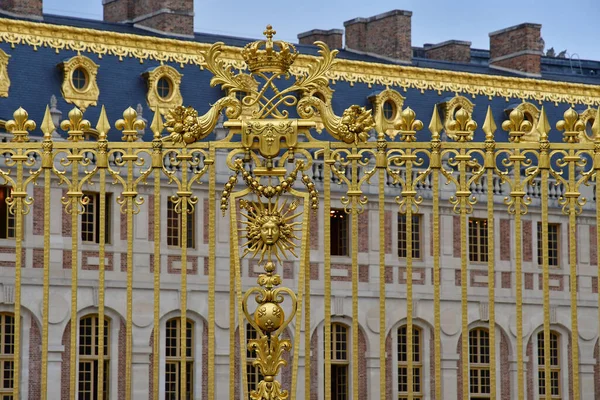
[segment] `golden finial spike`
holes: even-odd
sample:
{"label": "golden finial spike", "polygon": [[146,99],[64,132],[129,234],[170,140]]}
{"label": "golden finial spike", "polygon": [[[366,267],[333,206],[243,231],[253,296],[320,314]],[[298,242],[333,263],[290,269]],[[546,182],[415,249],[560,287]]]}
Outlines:
{"label": "golden finial spike", "polygon": [[550,124],[547,117],[544,106],[542,106],[538,123],[536,127],[536,128],[540,135],[540,140],[547,140],[548,138],[548,133],[550,132],[551,128]]}
{"label": "golden finial spike", "polygon": [[54,124],[53,123],[49,108],[49,106],[47,106],[45,112],[41,127],[40,127],[43,133],[44,140],[50,140],[52,137],[52,133],[54,132],[56,128]]}
{"label": "golden finial spike", "polygon": [[99,134],[99,140],[106,140],[108,131],[110,130],[110,126],[105,109],[104,105],[103,104],[101,111],[101,112],[96,128]]}
{"label": "golden finial spike", "polygon": [[439,140],[440,136],[440,132],[442,131],[443,127],[437,108],[437,105],[434,105],[434,108],[432,118],[428,128],[432,134],[432,139],[435,140]]}
{"label": "golden finial spike", "polygon": [[153,133],[154,133],[154,137],[155,139],[159,139],[161,138],[164,127],[162,117],[159,111],[159,107],[156,107],[154,114],[154,116],[150,127]]}
{"label": "golden finial spike", "polygon": [[594,136],[595,140],[600,140],[600,107],[598,107],[596,111],[596,115],[592,127],[593,138]]}
{"label": "golden finial spike", "polygon": [[494,120],[491,108],[492,107],[488,105],[488,107],[485,120],[482,128],[486,135],[486,140],[494,140],[494,134],[497,129],[497,127]]}

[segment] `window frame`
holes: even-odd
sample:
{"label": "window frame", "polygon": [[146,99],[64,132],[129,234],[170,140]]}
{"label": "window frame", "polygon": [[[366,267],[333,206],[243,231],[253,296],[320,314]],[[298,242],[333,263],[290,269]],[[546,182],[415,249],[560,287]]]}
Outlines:
{"label": "window frame", "polygon": [[467,230],[468,230],[468,240],[469,262],[476,263],[487,263],[488,261],[489,242],[488,229],[488,218],[469,218]]}
{"label": "window frame", "polygon": [[[330,208],[330,230],[331,234],[330,247],[330,255],[338,257],[346,257],[350,256],[351,249],[350,248],[350,234],[351,230],[350,221],[350,217],[342,208]],[[340,233],[334,235],[334,223],[335,215],[340,216],[339,220],[344,220],[344,222],[340,224]],[[333,249],[337,249],[335,253]],[[335,242],[334,239],[338,239]]]}
{"label": "window frame", "polygon": [[[84,192],[83,195],[89,199],[88,203],[84,206],[84,210],[80,218],[80,230],[79,234],[81,242],[84,244],[99,244],[100,240],[100,202],[100,192]],[[105,229],[105,244],[111,244],[112,240],[111,227],[112,229],[112,193],[108,192],[105,192]],[[90,224],[92,227],[92,232],[84,228],[84,224]],[[89,220],[83,221],[86,215],[92,215],[91,223]],[[95,208],[92,213],[88,212],[88,208],[93,206]],[[91,234],[94,240],[89,240]]]}
{"label": "window frame", "polygon": [[[170,247],[174,247],[181,248],[182,240],[181,241],[182,225],[182,214],[175,212],[175,204],[169,195],[167,199],[166,220],[166,228],[167,230],[166,235],[167,245]],[[187,240],[187,249],[195,249],[197,236],[196,227],[196,215],[198,204],[196,204],[193,209],[192,213],[187,213],[187,227],[188,231]]]}
{"label": "window frame", "polygon": [[[551,394],[551,399],[562,399],[563,382],[562,365],[563,358],[561,349],[562,337],[561,333],[552,329],[550,331],[550,337],[551,353],[552,351],[553,337],[556,337],[556,365],[552,365],[552,354],[551,357],[551,382],[552,380],[552,374],[557,372],[557,380],[556,378],[558,394]],[[543,385],[541,375],[545,375],[544,356],[544,348],[540,348],[540,341],[544,342],[544,331],[542,330],[536,333],[536,344],[535,346],[536,354],[531,355],[536,358],[537,368],[537,375],[536,380],[538,389],[536,395],[538,399],[545,400],[545,394],[541,394],[542,390],[545,392],[545,379]]]}
{"label": "window frame", "polygon": [[[550,222],[552,223],[548,223],[548,264],[550,268],[560,268],[561,258],[561,223]],[[542,221],[537,221],[537,257],[539,267],[543,266],[542,231]],[[552,232],[551,229],[556,229],[556,232]],[[555,243],[555,248],[550,247]],[[551,255],[554,251],[555,255]]]}
{"label": "window frame", "polygon": [[[496,344],[490,343],[489,334],[489,329],[485,327],[474,327],[469,330],[469,352],[468,356],[469,374],[469,395],[479,399],[483,399],[492,398],[491,389],[489,380],[491,379],[491,375],[490,352],[491,346]],[[478,371],[477,377],[479,382],[476,385],[478,391],[473,391],[472,379],[471,379],[473,371]],[[472,362],[472,348],[477,347],[477,352],[475,356],[478,362]],[[488,386],[481,384],[484,377],[482,373],[487,371]],[[481,350],[486,348],[482,343],[483,339],[487,341],[487,353]],[[484,354],[487,358],[487,362],[482,361],[482,357]],[[483,392],[483,387],[487,387],[488,391],[487,393]],[[473,347],[472,343],[473,338],[477,343]],[[475,338],[471,336],[475,333]]]}
{"label": "window frame", "polygon": [[[413,400],[422,399],[424,396],[424,381],[423,377],[424,367],[424,345],[423,340],[424,336],[422,328],[414,324],[413,325]],[[407,324],[402,324],[395,329],[396,337],[396,384],[397,396],[399,400],[404,400],[408,398],[408,391],[400,391],[400,369],[403,368],[406,370],[406,382],[408,379],[408,346],[405,344],[405,351],[401,353],[401,330],[404,330],[403,336],[405,337],[405,343],[407,338]],[[414,392],[415,382],[415,377],[419,378],[418,384],[419,392]],[[408,382],[405,383],[407,390],[408,388]],[[419,372],[416,375],[415,370]],[[418,349],[415,351],[415,346]],[[416,336],[417,341],[414,340]],[[418,356],[417,360],[414,359]]]}
{"label": "window frame", "polygon": [[[6,312],[0,312],[0,363],[0,381],[0,398],[7,396],[12,396],[14,392],[14,362],[15,358],[14,351],[15,325],[15,318],[14,313]],[[8,345],[12,348],[12,352],[5,352],[6,338],[6,325],[7,327],[6,318],[11,317],[13,323],[8,326],[12,326],[12,343]],[[5,363],[12,364],[12,387],[5,388],[4,385]]]}
{"label": "window frame", "polygon": [[[331,322],[331,329],[330,347],[331,351],[331,385],[332,389],[331,398],[333,400],[348,400],[351,396],[350,379],[349,375],[350,371],[351,348],[351,334],[349,325],[339,322]],[[345,377],[345,384],[339,386],[345,388],[345,394],[340,394],[334,396],[335,393],[340,393],[334,388],[334,384],[338,388],[334,371],[344,371]],[[341,343],[345,345],[345,349],[339,351],[345,355],[338,357],[336,346],[337,343]],[[338,340],[338,333],[345,335],[343,341]]]}
{"label": "window frame", "polygon": [[[99,356],[98,341],[98,336],[99,314],[87,314],[80,317],[78,323],[77,332],[77,382],[76,387],[78,399],[88,400],[85,397],[82,399],[81,395],[86,396],[80,390],[82,368],[82,364],[91,364],[90,370],[91,378],[90,384],[91,388],[89,392],[90,400],[95,398],[97,390],[97,377]],[[104,393],[104,398],[110,398],[112,388],[111,381],[111,362],[111,318],[105,315],[104,320],[104,328],[106,332],[106,336],[104,340],[105,351],[104,358],[104,376],[103,378],[105,386]],[[91,334],[90,345],[92,354],[82,354],[82,336],[81,332],[83,320],[91,320]]]}
{"label": "window frame", "polygon": [[[422,242],[423,224],[423,214],[412,214],[412,244],[413,260],[422,260],[423,256]],[[402,226],[406,227],[406,214],[398,213],[397,224],[397,242],[398,248],[397,250],[398,258],[405,259],[407,258],[407,250],[406,246],[408,242],[405,233],[407,228],[401,229]],[[415,226],[417,226],[417,236],[415,239]],[[401,232],[403,232],[403,237],[401,237]],[[415,224],[415,218],[417,219]]]}
{"label": "window frame", "polygon": [[[165,392],[163,397],[168,398],[169,394],[174,394],[176,398],[180,398],[180,391],[181,383],[180,374],[181,360],[185,358],[186,366],[186,383],[189,387],[190,392],[186,393],[187,398],[194,398],[194,394],[195,382],[194,378],[195,374],[195,333],[195,322],[187,317],[186,322],[186,331],[192,333],[185,338],[189,340],[189,350],[187,347],[183,358],[181,348],[181,316],[176,316],[165,321],[165,334],[164,338],[165,348],[165,359],[164,364],[165,366],[163,375]],[[168,344],[169,339],[173,337],[168,335],[170,330],[169,323],[175,322],[175,356],[169,355],[170,348]],[[175,392],[167,391],[167,387],[168,383],[167,378],[169,374],[169,366],[174,366],[175,370]]]}
{"label": "window frame", "polygon": [[12,187],[7,185],[0,185],[0,226],[5,225],[4,229],[0,229],[0,231],[5,231],[0,234],[0,239],[8,240],[12,240],[16,239],[16,219],[15,215],[11,213],[8,205],[6,201],[10,196]]}
{"label": "window frame", "polygon": [[[256,353],[247,349],[246,352],[246,364],[244,372],[242,372],[246,374],[247,382],[247,392],[250,400],[250,394],[252,390],[257,390],[259,382],[264,378],[260,371],[259,367],[253,365],[253,363],[256,359]],[[259,333],[250,323],[246,323],[245,330],[245,334],[246,344],[250,340],[257,340],[259,337]]]}

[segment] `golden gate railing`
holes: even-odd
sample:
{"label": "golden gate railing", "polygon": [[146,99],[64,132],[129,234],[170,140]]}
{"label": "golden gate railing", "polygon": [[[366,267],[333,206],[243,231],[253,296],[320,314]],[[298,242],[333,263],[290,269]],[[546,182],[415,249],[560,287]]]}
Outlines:
{"label": "golden gate railing", "polygon": [[[54,398],[57,388],[49,384],[49,319],[55,320],[51,290],[64,283],[55,274],[57,251],[63,252],[63,263],[70,263],[70,327],[63,365],[69,365],[68,382],[60,394],[74,399],[81,390],[78,367],[79,297],[84,271],[82,233],[82,214],[97,200],[98,235],[92,250],[98,253],[98,275],[85,271],[85,285],[97,281],[98,332],[104,332],[107,279],[119,279],[114,260],[107,265],[107,238],[116,234],[106,231],[107,212],[113,204],[123,216],[111,253],[119,251],[124,277],[124,380],[122,389],[125,399],[140,397],[140,389],[133,382],[147,371],[134,361],[134,337],[141,332],[139,318],[152,315],[150,394],[156,400],[161,392],[161,365],[162,299],[171,295],[174,282],[164,271],[174,268],[165,256],[179,257],[178,297],[180,322],[177,391],[182,399],[188,390],[187,315],[202,315],[206,321],[206,367],[193,368],[189,377],[206,389],[207,398],[283,399],[304,397],[332,399],[332,365],[340,361],[331,341],[333,324],[343,314],[350,326],[350,357],[345,347],[351,399],[396,396],[400,378],[386,363],[397,358],[386,351],[390,328],[406,321],[404,397],[456,398],[448,391],[456,377],[463,376],[455,396],[467,399],[472,392],[469,335],[471,324],[470,310],[477,301],[487,300],[488,316],[481,321],[489,331],[489,378],[484,385],[491,398],[506,396],[524,399],[528,390],[552,398],[553,377],[553,348],[544,345],[536,385],[526,387],[524,337],[536,343],[527,321],[539,309],[543,311],[543,343],[549,344],[556,318],[552,316],[549,217],[560,212],[568,217],[568,300],[556,298],[556,304],[567,302],[570,312],[571,349],[579,348],[579,306],[598,314],[599,295],[578,293],[577,222],[583,210],[600,225],[598,202],[592,209],[582,193],[591,185],[598,200],[597,172],[600,168],[600,112],[596,109],[591,139],[586,133],[583,117],[571,108],[553,125],[563,133],[564,143],[549,143],[550,124],[543,109],[535,127],[515,108],[501,127],[508,132],[508,142],[495,141],[496,125],[490,108],[481,124],[485,141],[472,140],[478,126],[467,109],[457,109],[444,125],[434,106],[428,141],[416,141],[424,125],[408,106],[401,111],[394,135],[386,136],[363,107],[351,106],[338,118],[328,103],[308,92],[327,83],[323,77],[335,54],[321,45],[324,61],[291,88],[303,95],[298,99],[285,90],[276,92],[273,101],[261,90],[238,101],[234,77],[217,62],[218,44],[206,56],[217,83],[235,89],[200,118],[192,108],[179,107],[166,113],[166,123],[157,112],[150,127],[155,137],[152,142],[140,142],[137,132],[145,128],[131,107],[112,125],[122,132],[122,141],[107,141],[111,125],[103,108],[95,130],[76,107],[59,126],[67,135],[66,141],[52,139],[55,129],[48,111],[41,123],[42,142],[30,142],[29,133],[37,128],[22,108],[5,124],[11,141],[0,145],[4,157],[0,177],[10,189],[6,203],[14,221],[14,397],[18,399],[23,391],[22,317],[23,293],[30,295],[40,288],[24,279],[42,278],[40,398]],[[501,340],[496,325],[496,223],[498,212],[506,212],[514,219],[514,268],[505,271],[515,278],[513,336],[517,372],[506,393],[499,389],[496,346]],[[431,211],[431,294],[415,293],[413,241],[406,239],[406,258],[399,263],[389,252],[391,209],[405,217],[405,238],[413,238],[412,218],[427,206]],[[524,297],[525,276],[523,246],[523,218],[534,209],[540,216],[542,298]],[[430,383],[407,384],[415,379],[414,338],[417,298],[430,302],[433,352]],[[475,211],[487,217],[487,293],[470,292],[469,218]],[[335,255],[331,255],[331,212],[340,207],[350,218],[347,285],[337,282]],[[378,350],[377,379],[361,377],[367,345],[361,321],[372,318],[373,292],[377,292],[376,323],[366,322],[379,341],[370,345]],[[23,253],[38,243],[23,227],[43,214],[43,271],[28,271]],[[443,287],[443,276],[453,270],[444,266],[449,230],[442,222],[445,211],[457,216],[453,242],[459,263],[454,288]],[[52,246],[52,188],[63,188],[63,247]],[[202,220],[206,234],[200,249],[188,249],[188,234],[198,243],[186,217],[199,208],[199,199],[207,202]],[[575,399],[591,395],[580,390],[579,351],[570,351],[569,387],[560,386],[562,395],[570,391]],[[442,366],[453,349],[442,348],[444,339],[460,336],[461,363],[454,375],[442,375]],[[114,378],[107,395],[103,390],[105,351],[98,351],[95,391],[99,400],[114,393]],[[160,215],[177,216],[177,249],[169,248]],[[246,61],[255,76],[264,80],[267,87],[275,87],[276,79],[264,72],[251,51]],[[405,286],[386,282],[389,264],[406,269]],[[225,138],[207,141],[222,109],[226,109]],[[145,210],[152,237],[140,240],[135,232],[141,210]],[[191,252],[206,259],[206,279],[188,276],[200,261],[189,261]],[[377,241],[362,233],[371,210],[376,211]],[[460,302],[460,323],[455,331],[444,305]],[[247,356],[251,354],[260,377],[248,391]],[[151,308],[136,309],[136,296],[152,288]],[[222,331],[227,331],[229,363],[226,374],[216,359],[224,357]],[[323,227],[322,244],[312,244],[311,218]],[[149,272],[137,271],[136,254],[149,255]],[[292,259],[297,272],[281,282],[285,259]],[[276,109],[281,105],[297,105],[298,120]],[[331,136],[322,140],[312,133],[320,122]],[[240,116],[244,106],[260,106],[251,119]],[[265,271],[243,274],[248,259]],[[187,300],[192,289],[203,292],[201,303]],[[246,323],[253,327],[257,335],[246,341]],[[33,195],[37,184],[43,188],[43,203]],[[350,297],[350,311],[345,313],[342,296]],[[539,208],[528,193],[538,190]],[[98,334],[98,349],[104,349],[104,334]],[[12,272],[4,271],[3,280],[12,282]],[[283,374],[292,372],[290,382],[283,382]],[[273,43],[267,28],[267,51]],[[317,337],[323,329],[323,352]],[[32,207],[41,207],[42,214],[30,213]],[[225,231],[228,244],[216,236]],[[283,73],[269,65],[276,78]],[[249,277],[257,273],[258,287]],[[587,323],[585,337],[593,336]]]}

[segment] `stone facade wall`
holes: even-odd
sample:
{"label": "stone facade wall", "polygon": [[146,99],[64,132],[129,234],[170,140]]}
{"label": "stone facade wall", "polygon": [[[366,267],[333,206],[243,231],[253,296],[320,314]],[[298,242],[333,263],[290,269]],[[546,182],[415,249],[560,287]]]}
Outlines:
{"label": "stone facade wall", "polygon": [[169,34],[184,35],[192,36],[194,32],[193,17],[193,0],[115,0],[104,2],[104,20],[108,22],[134,22],[136,25]]}
{"label": "stone facade wall", "polygon": [[42,17],[42,0],[0,0],[0,10],[24,16],[37,17]]}

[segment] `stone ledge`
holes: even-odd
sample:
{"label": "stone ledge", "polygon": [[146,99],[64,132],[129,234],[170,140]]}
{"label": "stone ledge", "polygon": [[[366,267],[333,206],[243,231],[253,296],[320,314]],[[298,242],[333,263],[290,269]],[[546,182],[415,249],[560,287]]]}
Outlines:
{"label": "stone ledge", "polygon": [[424,50],[428,50],[440,48],[450,45],[454,45],[471,46],[472,42],[468,41],[452,40],[448,40],[443,42],[435,44],[425,44],[424,46]]}
{"label": "stone ledge", "polygon": [[312,29],[312,30],[300,33],[297,36],[298,39],[301,39],[305,37],[316,35],[333,35],[337,34],[342,35],[345,31],[341,29],[332,29],[328,30],[318,29]]}
{"label": "stone ledge", "polygon": [[360,17],[349,20],[344,22],[344,26],[352,25],[356,23],[367,23],[386,18],[391,16],[400,15],[409,17],[413,15],[412,11],[402,10],[396,9],[370,17],[366,18]]}
{"label": "stone ledge", "polygon": [[497,57],[489,59],[489,64],[493,64],[493,63],[505,60],[524,55],[537,55],[542,56],[543,52],[542,51],[530,50],[524,50],[516,52]]}
{"label": "stone ledge", "polygon": [[510,31],[528,27],[541,29],[542,25],[537,23],[521,23],[521,24],[494,31],[489,33],[489,37],[495,36],[499,34],[505,33]]}

